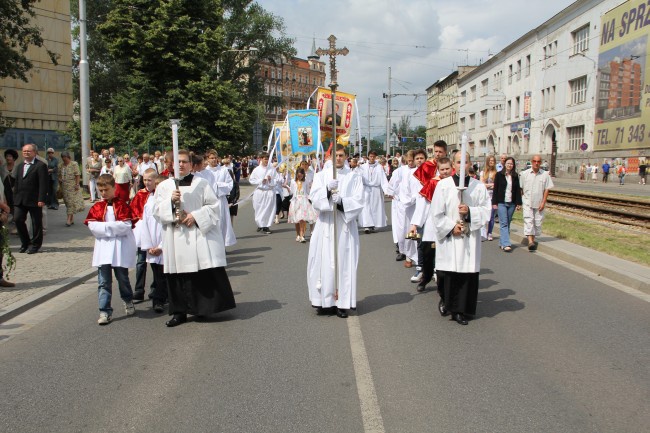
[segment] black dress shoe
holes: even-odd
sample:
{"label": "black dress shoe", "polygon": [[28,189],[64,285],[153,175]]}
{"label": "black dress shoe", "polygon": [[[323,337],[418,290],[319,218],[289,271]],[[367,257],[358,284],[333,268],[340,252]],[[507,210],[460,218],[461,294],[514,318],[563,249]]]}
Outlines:
{"label": "black dress shoe", "polygon": [[173,319],[171,319],[165,323],[167,327],[175,327],[180,325],[186,322],[188,317],[184,314],[174,314],[172,318]]}
{"label": "black dress shoe", "polygon": [[422,281],[419,284],[418,282],[417,289],[415,289],[419,292],[424,292],[426,288],[427,283],[426,283]]}
{"label": "black dress shoe", "polygon": [[336,313],[339,318],[347,318],[348,316],[347,310],[343,309],[337,309],[337,311]]}
{"label": "black dress shoe", "polygon": [[441,299],[439,302],[438,306],[438,310],[441,315],[442,316],[444,317],[448,315],[449,313],[446,308],[444,301],[444,300]]}
{"label": "black dress shoe", "polygon": [[164,306],[163,304],[158,302],[154,302],[153,305],[153,310],[157,313],[163,313],[164,311]]}
{"label": "black dress shoe", "polygon": [[38,253],[39,250],[36,248],[29,248],[31,249],[27,250],[27,254],[33,254]]}
{"label": "black dress shoe", "polygon": [[134,291],[132,300],[135,301],[144,301],[144,292],[135,292]]}
{"label": "black dress shoe", "polygon": [[27,252],[29,247],[21,247],[19,251],[19,253],[23,253]]}
{"label": "black dress shoe", "polygon": [[259,232],[263,230],[261,229],[263,228],[259,227],[257,228],[257,232]]}
{"label": "black dress shoe", "polygon": [[402,261],[406,259],[406,258],[405,254],[398,253],[396,257],[396,261]]}
{"label": "black dress shoe", "polygon": [[452,317],[453,321],[454,320],[461,325],[467,325],[468,323],[468,322],[462,313],[454,313]]}

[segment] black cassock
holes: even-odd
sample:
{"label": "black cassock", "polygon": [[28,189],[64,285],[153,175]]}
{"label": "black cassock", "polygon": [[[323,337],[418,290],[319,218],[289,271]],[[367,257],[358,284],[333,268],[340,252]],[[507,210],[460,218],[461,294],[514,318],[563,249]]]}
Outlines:
{"label": "black cassock", "polygon": [[169,295],[169,314],[190,314],[200,316],[208,316],[212,314],[231,309],[236,307],[234,296],[229,280],[224,267],[220,267],[201,270],[197,272],[188,273],[166,274],[168,283]]}
{"label": "black cassock", "polygon": [[447,311],[455,313],[460,313],[470,315],[475,315],[476,311],[477,299],[479,283],[479,273],[463,273],[443,271],[437,270],[437,278],[438,292],[445,304]]}

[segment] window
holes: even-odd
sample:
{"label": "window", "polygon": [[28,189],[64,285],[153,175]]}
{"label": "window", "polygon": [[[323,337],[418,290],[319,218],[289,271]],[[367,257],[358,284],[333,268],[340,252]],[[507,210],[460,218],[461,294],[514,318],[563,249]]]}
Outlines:
{"label": "window", "polygon": [[499,91],[502,87],[502,82],[501,84],[502,76],[502,71],[498,71],[500,72],[495,73],[493,79],[494,77],[493,84],[493,88],[495,91]]}
{"label": "window", "polygon": [[515,102],[515,113],[514,117],[517,118],[519,118],[520,108],[520,97],[516,97]]}
{"label": "window", "polygon": [[469,118],[469,129],[471,130],[475,129],[475,114],[471,114]]}
{"label": "window", "polygon": [[475,101],[476,99],[476,85],[475,85],[470,88],[470,101]]}
{"label": "window", "polygon": [[463,132],[466,130],[466,124],[465,117],[462,117],[460,120],[460,131]]}
{"label": "window", "polygon": [[466,91],[462,91],[460,97],[460,106],[465,105],[466,101]]}
{"label": "window", "polygon": [[509,65],[508,70],[508,84],[512,84],[513,66],[511,65]]}
{"label": "window", "polygon": [[579,126],[571,127],[567,128],[568,142],[568,151],[575,151],[579,150],[580,145],[584,142],[584,136],[585,128],[583,124]]}
{"label": "window", "polygon": [[518,82],[521,78],[522,67],[522,63],[521,60],[518,60],[517,63],[517,67],[516,74],[517,80]]}
{"label": "window", "polygon": [[512,105],[512,101],[510,100],[507,101],[507,105],[506,114],[507,120],[510,120],[511,118]]}
{"label": "window", "polygon": [[589,23],[577,30],[571,33],[573,42],[573,54],[582,53],[588,49],[589,33],[590,26]]}
{"label": "window", "polygon": [[555,41],[545,46],[543,50],[545,62],[545,67],[549,67],[555,65],[557,62],[557,49],[558,45],[557,41]]}
{"label": "window", "polygon": [[500,123],[503,109],[503,105],[499,104],[493,107],[492,122],[492,124],[496,124]]}
{"label": "window", "polygon": [[482,110],[480,114],[480,126],[483,127],[487,126],[487,108],[486,110]]}
{"label": "window", "polygon": [[530,76],[531,68],[531,55],[527,55],[526,57],[525,70],[525,75],[526,77]]}
{"label": "window", "polygon": [[488,79],[486,79],[482,81],[482,96],[486,96],[488,93]]}
{"label": "window", "polygon": [[586,101],[587,83],[587,76],[583,76],[570,81],[569,82],[569,86],[571,94],[571,100],[569,105],[574,105],[583,103]]}

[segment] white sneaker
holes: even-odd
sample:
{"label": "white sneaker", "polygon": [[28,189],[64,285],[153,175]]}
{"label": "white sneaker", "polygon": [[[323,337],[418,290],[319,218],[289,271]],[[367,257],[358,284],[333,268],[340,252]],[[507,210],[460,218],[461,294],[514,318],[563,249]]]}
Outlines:
{"label": "white sneaker", "polygon": [[300,237],[300,241],[301,243],[305,243],[306,241],[304,237]]}
{"label": "white sneaker", "polygon": [[276,216],[274,222],[275,224],[279,224],[279,218],[280,217]]}
{"label": "white sneaker", "polygon": [[411,282],[413,283],[417,283],[421,281],[422,277],[422,275],[421,271],[417,271],[410,279]]}
{"label": "white sneaker", "polygon": [[105,312],[101,312],[99,318],[97,322],[100,325],[106,325],[110,323],[112,319],[112,318],[109,314]]}
{"label": "white sneaker", "polygon": [[124,302],[125,310],[125,312],[127,316],[134,315],[135,313],[135,307],[132,301],[128,302]]}
{"label": "white sneaker", "polygon": [[296,242],[300,242],[301,241],[301,237],[298,235],[296,238]]}

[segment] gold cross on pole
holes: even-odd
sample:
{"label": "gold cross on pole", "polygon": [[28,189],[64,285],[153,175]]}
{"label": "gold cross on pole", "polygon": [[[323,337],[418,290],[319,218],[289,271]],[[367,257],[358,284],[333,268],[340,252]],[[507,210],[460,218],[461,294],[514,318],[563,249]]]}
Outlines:
{"label": "gold cross on pole", "polygon": [[324,49],[320,48],[315,51],[318,56],[324,56],[326,55],[330,57],[330,70],[331,82],[329,87],[334,91],[338,85],[337,80],[336,57],[337,55],[341,55],[346,56],[350,51],[345,47],[341,49],[336,49],[336,42],[337,38],[333,35],[330,35],[328,39],[329,43],[329,49]]}

